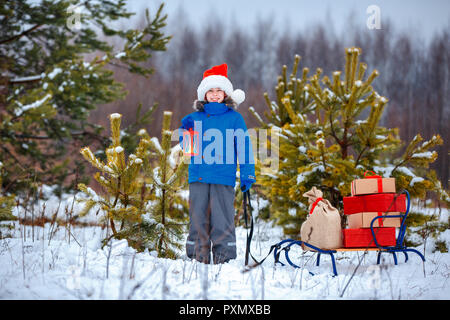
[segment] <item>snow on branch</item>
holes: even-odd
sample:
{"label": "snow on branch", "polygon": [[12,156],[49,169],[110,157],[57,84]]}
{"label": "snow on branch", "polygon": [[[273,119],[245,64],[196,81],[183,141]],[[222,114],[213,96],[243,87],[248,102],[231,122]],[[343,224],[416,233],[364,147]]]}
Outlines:
{"label": "snow on branch", "polygon": [[16,116],[20,116],[27,111],[33,109],[35,109],[43,105],[48,99],[52,97],[49,93],[45,97],[40,100],[34,102],[30,104],[24,106],[19,102],[17,101],[18,106],[19,104],[19,108],[15,110],[15,114]]}

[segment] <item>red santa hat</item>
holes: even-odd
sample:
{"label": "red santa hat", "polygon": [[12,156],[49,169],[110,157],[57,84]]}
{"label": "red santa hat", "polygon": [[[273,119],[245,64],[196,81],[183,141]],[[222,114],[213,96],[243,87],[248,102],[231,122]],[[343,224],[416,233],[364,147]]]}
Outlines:
{"label": "red santa hat", "polygon": [[203,79],[198,87],[197,92],[198,96],[198,100],[203,101],[207,92],[211,89],[216,88],[220,88],[229,96],[238,104],[242,103],[245,99],[245,95],[244,91],[239,89],[233,90],[233,86],[231,82],[227,76],[227,71],[228,67],[225,63],[220,65],[214,66],[210,69],[206,70],[203,74]]}

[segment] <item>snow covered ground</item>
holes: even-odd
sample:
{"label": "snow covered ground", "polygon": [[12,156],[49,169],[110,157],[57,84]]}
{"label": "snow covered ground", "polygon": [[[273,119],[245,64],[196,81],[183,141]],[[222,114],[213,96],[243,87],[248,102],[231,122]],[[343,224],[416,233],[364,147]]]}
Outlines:
{"label": "snow covered ground", "polygon": [[[238,259],[222,265],[207,265],[184,259],[173,260],[157,258],[148,253],[137,253],[126,245],[126,241],[113,241],[111,247],[105,247],[102,251],[100,242],[107,231],[95,226],[70,228],[70,234],[63,225],[57,229],[48,222],[43,228],[15,224],[15,229],[8,231],[13,237],[0,240],[0,299],[144,299],[193,300],[210,299],[238,300],[245,299],[253,300],[268,299],[276,300],[319,299],[426,299],[441,300],[450,298],[450,256],[446,253],[432,253],[432,240],[428,240],[425,255],[427,260],[424,264],[419,257],[413,253],[409,254],[409,261],[405,263],[403,255],[398,255],[399,264],[395,266],[391,254],[382,254],[382,265],[376,266],[376,253],[349,252],[336,254],[338,276],[333,277],[330,258],[322,255],[320,267],[315,266],[316,254],[309,252],[305,253],[297,246],[289,252],[293,262],[306,267],[297,269],[288,266],[274,265],[273,254],[260,266],[244,273],[244,257],[246,237],[246,229],[237,227]],[[268,253],[270,246],[284,238],[280,228],[264,222],[256,222],[252,250],[255,257],[263,257]],[[52,213],[59,205],[53,198],[46,202],[46,212]],[[448,229],[442,236],[450,247],[450,233]],[[362,263],[351,279],[360,258]],[[60,207],[60,212],[64,212],[64,202]],[[416,248],[423,253],[423,246]],[[286,262],[282,254],[280,261]],[[75,203],[74,212],[79,208]],[[64,200],[70,202],[70,196]]]}

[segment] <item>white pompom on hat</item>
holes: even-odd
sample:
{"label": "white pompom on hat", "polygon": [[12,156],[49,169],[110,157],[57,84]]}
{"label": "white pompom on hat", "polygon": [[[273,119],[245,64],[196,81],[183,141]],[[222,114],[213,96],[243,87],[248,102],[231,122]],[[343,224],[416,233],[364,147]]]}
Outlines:
{"label": "white pompom on hat", "polygon": [[225,63],[220,65],[214,66],[210,69],[206,70],[203,74],[203,79],[197,89],[198,100],[204,101],[206,93],[211,89],[216,88],[220,88],[238,104],[241,104],[245,99],[245,92],[240,89],[233,90],[233,86],[231,82],[227,76],[227,71],[228,67]]}

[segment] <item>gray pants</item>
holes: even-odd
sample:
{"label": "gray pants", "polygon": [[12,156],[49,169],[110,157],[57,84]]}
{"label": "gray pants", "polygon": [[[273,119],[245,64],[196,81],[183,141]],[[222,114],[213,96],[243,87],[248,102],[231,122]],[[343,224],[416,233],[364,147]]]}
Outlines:
{"label": "gray pants", "polygon": [[189,233],[186,245],[186,252],[188,257],[206,263],[210,264],[210,252],[212,251],[214,263],[223,263],[236,258],[236,240],[234,220],[235,211],[234,206],[234,202],[235,194],[234,187],[226,185],[194,182],[189,184],[189,214],[190,218],[189,229]]}

